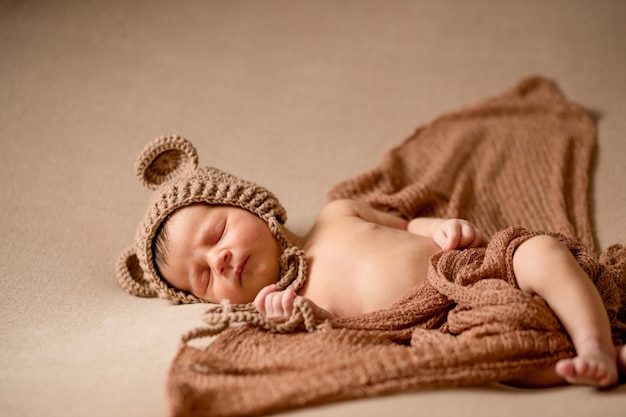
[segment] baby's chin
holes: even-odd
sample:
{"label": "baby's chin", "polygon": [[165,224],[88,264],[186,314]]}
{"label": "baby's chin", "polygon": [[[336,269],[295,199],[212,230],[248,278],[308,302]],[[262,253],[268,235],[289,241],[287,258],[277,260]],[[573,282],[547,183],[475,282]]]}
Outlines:
{"label": "baby's chin", "polygon": [[[209,303],[218,304],[225,300],[226,300],[232,304],[248,304],[252,303],[260,291],[267,286],[265,283],[258,283],[252,290],[250,287],[246,287],[245,290],[233,295],[223,297],[218,300],[214,299],[210,299],[207,297],[203,297],[195,295],[198,298]],[[279,277],[269,285],[275,284],[279,281]]]}
{"label": "baby's chin", "polygon": [[223,301],[225,300],[232,304],[248,304],[253,302],[255,297],[253,296],[248,296],[240,295],[242,296],[225,297],[219,300],[211,300],[203,298],[201,298],[201,299],[210,303],[219,304]]}

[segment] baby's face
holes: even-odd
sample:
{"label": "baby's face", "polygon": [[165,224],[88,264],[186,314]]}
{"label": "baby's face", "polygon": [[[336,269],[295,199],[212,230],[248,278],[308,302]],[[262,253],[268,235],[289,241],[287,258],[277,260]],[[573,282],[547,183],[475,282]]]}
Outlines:
{"label": "baby's face", "polygon": [[168,238],[166,245],[164,265],[160,265],[160,272],[169,283],[177,289],[191,293],[201,299],[211,302],[219,302],[223,299],[228,299],[234,303],[250,303],[262,288],[278,281],[280,271],[279,260],[282,250],[271,232],[267,223],[247,210],[230,206],[213,206],[205,204],[194,204],[178,210],[170,217],[166,226]]}

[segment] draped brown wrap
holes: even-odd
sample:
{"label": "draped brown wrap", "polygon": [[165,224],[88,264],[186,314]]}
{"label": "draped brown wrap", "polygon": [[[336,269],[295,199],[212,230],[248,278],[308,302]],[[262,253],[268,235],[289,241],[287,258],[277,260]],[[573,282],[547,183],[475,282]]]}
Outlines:
{"label": "draped brown wrap", "polygon": [[444,115],[423,126],[395,148],[391,149],[374,169],[335,186],[328,198],[353,198],[409,218],[417,216],[461,217],[470,220],[494,237],[486,248],[438,253],[431,258],[428,279],[387,310],[327,322],[314,332],[272,333],[249,324],[226,330],[206,348],[184,342],[170,369],[168,388],[172,416],[225,416],[258,415],[301,406],[425,388],[471,385],[512,379],[531,368],[544,367],[573,354],[572,346],[560,323],[542,299],[519,291],[512,270],[512,255],[517,246],[540,231],[551,233],[567,245],[600,291],[611,320],[615,343],[626,343],[626,247],[615,245],[596,256],[587,202],[590,163],[595,144],[595,126],[585,109],[565,99],[553,83],[540,77],[530,77],[500,95]]}

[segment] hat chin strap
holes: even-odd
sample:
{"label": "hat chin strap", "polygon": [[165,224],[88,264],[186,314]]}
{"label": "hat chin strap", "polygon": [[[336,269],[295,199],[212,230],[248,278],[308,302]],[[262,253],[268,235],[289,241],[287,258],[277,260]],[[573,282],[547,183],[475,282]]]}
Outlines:
{"label": "hat chin strap", "polygon": [[305,283],[308,273],[308,265],[304,251],[294,246],[286,248],[280,258],[281,279],[276,284],[278,290],[283,290],[287,288],[291,288],[297,292]]}
{"label": "hat chin strap", "polygon": [[296,298],[291,316],[285,320],[279,321],[268,318],[256,310],[252,304],[231,304],[229,300],[224,300],[219,304],[211,305],[204,314],[203,320],[207,325],[190,331],[182,337],[182,342],[186,343],[194,339],[216,335],[226,330],[233,324],[249,324],[257,326],[274,333],[291,333],[301,328],[309,332],[313,332],[324,328],[326,322],[317,322],[312,308],[308,302],[301,298]]}

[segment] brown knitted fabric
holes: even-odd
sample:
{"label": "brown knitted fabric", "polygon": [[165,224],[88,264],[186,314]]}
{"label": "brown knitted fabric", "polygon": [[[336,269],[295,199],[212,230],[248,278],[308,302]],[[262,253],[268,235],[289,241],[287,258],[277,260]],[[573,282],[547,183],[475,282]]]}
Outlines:
{"label": "brown knitted fabric", "polygon": [[586,111],[577,104],[566,100],[554,84],[540,77],[524,79],[512,89],[478,104],[445,114],[419,129],[411,136],[385,154],[377,167],[354,178],[339,184],[329,192],[329,199],[350,198],[362,201],[381,209],[398,211],[405,218],[424,216],[466,219],[480,225],[488,235],[512,225],[519,225],[532,229],[551,230],[576,238],[590,247],[594,245],[589,218],[587,199],[590,161],[595,147],[595,126]]}
{"label": "brown knitted fabric", "polygon": [[441,117],[423,127],[397,147],[386,154],[378,167],[338,186],[331,192],[330,198],[354,198],[409,217],[423,215],[466,217],[493,235],[487,248],[442,252],[431,257],[427,280],[386,310],[305,327],[319,331],[284,334],[270,333],[254,325],[227,329],[207,347],[194,347],[196,339],[213,331],[201,329],[186,336],[169,372],[168,389],[172,416],[226,416],[261,415],[295,407],[416,389],[480,384],[516,378],[529,369],[543,367],[574,354],[569,339],[544,301],[519,290],[512,272],[512,253],[523,241],[537,234],[528,228],[560,232],[552,234],[567,245],[598,288],[607,307],[616,343],[626,343],[626,248],[616,244],[598,258],[594,251],[586,199],[589,165],[595,138],[594,127],[585,111],[566,101],[551,82],[534,76],[501,95]]}
{"label": "brown knitted fabric", "polygon": [[[305,282],[307,269],[306,260],[303,252],[291,244],[285,234],[284,226],[287,216],[284,208],[273,194],[263,187],[212,167],[198,168],[198,157],[195,147],[187,140],[179,136],[162,136],[147,144],[137,157],[136,174],[142,184],[154,191],[143,221],[137,232],[135,244],[122,253],[118,260],[117,275],[121,286],[132,295],[147,297],[159,296],[174,303],[186,303],[205,302],[190,294],[173,288],[160,274],[156,266],[152,246],[159,227],[177,209],[195,203],[236,206],[248,210],[267,222],[273,235],[284,250],[280,260],[281,276],[277,285],[281,290],[290,286],[297,290]],[[256,314],[252,304],[226,307],[232,312],[245,311],[259,323],[266,322],[263,316]],[[221,306],[214,306],[216,310],[223,316]]]}
{"label": "brown knitted fabric", "polygon": [[[172,416],[241,416],[264,415],[286,409],[349,399],[360,398],[418,389],[475,385],[515,378],[532,368],[545,367],[574,353],[568,338],[543,300],[515,288],[510,253],[524,241],[535,234],[519,228],[510,228],[495,235],[488,248],[441,253],[431,258],[429,280],[415,289],[389,309],[358,317],[337,320],[312,333],[272,334],[251,325],[225,331],[206,349],[183,345],[174,361],[169,375],[168,388]],[[560,239],[572,249],[585,270],[595,275],[596,284],[605,287],[614,297],[621,297],[621,304],[612,304],[613,310],[621,305],[621,316],[611,315],[616,342],[626,342],[624,268],[626,264],[626,251],[622,246],[615,266],[600,267],[591,250],[559,234]],[[621,288],[616,287],[615,280],[621,280]]]}

